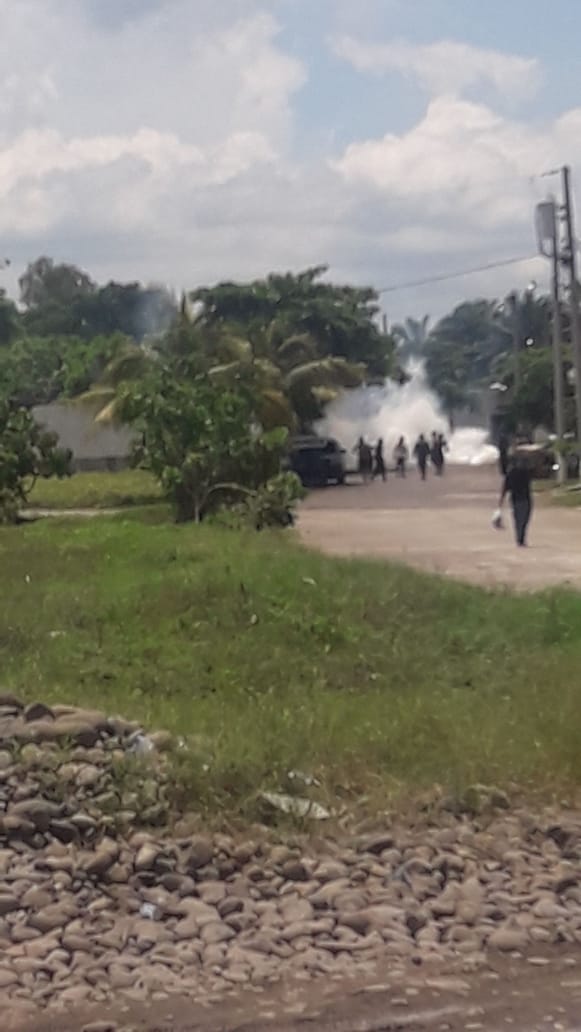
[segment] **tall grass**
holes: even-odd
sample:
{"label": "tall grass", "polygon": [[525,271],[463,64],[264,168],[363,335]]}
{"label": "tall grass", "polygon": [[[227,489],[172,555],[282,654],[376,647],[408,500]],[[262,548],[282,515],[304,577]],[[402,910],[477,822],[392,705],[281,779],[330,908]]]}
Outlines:
{"label": "tall grass", "polygon": [[79,523],[54,520],[0,531],[0,679],[3,686],[32,699],[68,701],[128,714],[152,728],[166,728],[193,741],[193,750],[181,752],[179,775],[204,802],[221,807],[238,807],[259,788],[279,788],[293,768],[317,775],[333,800],[369,795],[384,800],[438,783],[455,790],[479,780],[549,793],[573,788],[581,782],[581,597],[565,591],[523,597],[479,590],[383,563],[332,559],[303,551],[290,535],[242,533],[211,527],[177,527],[130,516]]}

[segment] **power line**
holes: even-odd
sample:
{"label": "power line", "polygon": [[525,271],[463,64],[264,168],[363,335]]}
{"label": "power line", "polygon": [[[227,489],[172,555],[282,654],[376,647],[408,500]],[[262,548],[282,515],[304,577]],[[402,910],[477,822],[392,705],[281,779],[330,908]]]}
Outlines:
{"label": "power line", "polygon": [[379,289],[376,293],[383,294],[408,289],[455,279],[474,274],[508,266],[527,263],[537,259],[538,255],[501,260],[485,264],[481,266],[458,271],[392,285]]}

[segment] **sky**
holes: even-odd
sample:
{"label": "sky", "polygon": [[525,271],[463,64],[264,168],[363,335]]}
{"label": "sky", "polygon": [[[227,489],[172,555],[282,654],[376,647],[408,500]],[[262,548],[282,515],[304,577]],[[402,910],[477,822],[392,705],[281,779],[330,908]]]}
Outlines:
{"label": "sky", "polygon": [[[12,261],[2,276],[12,293],[27,262],[42,254],[81,265],[99,281],[141,279],[181,290],[228,279],[251,279],[268,273],[327,263],[331,279],[383,288],[536,253],[533,220],[534,205],[560,184],[542,173],[568,162],[581,190],[581,2],[573,0],[397,0],[99,0],[0,0],[0,253]],[[464,298],[502,295],[535,279],[542,290],[550,275],[545,260],[537,260],[448,281],[382,293],[382,304],[389,321],[427,314],[437,317]]]}

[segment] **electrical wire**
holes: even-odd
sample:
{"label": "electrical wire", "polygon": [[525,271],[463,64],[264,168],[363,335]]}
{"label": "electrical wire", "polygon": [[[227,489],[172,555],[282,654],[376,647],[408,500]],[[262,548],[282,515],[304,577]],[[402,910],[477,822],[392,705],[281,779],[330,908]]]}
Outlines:
{"label": "electrical wire", "polygon": [[460,278],[471,275],[513,265],[528,263],[537,259],[539,255],[530,255],[521,257],[502,260],[488,263],[478,267],[474,267],[460,271],[442,274],[411,281],[404,282],[384,287],[376,291],[379,295],[413,288]]}

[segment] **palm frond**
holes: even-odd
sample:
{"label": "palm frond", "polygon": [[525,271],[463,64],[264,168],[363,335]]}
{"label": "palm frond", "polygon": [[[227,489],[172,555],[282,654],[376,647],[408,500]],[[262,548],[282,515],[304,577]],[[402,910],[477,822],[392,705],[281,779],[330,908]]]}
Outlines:
{"label": "palm frond", "polygon": [[312,389],[316,387],[335,388],[355,388],[363,383],[365,376],[365,371],[362,365],[351,363],[342,358],[326,358],[304,364],[290,371],[286,378],[286,386],[291,390],[297,387]]}

